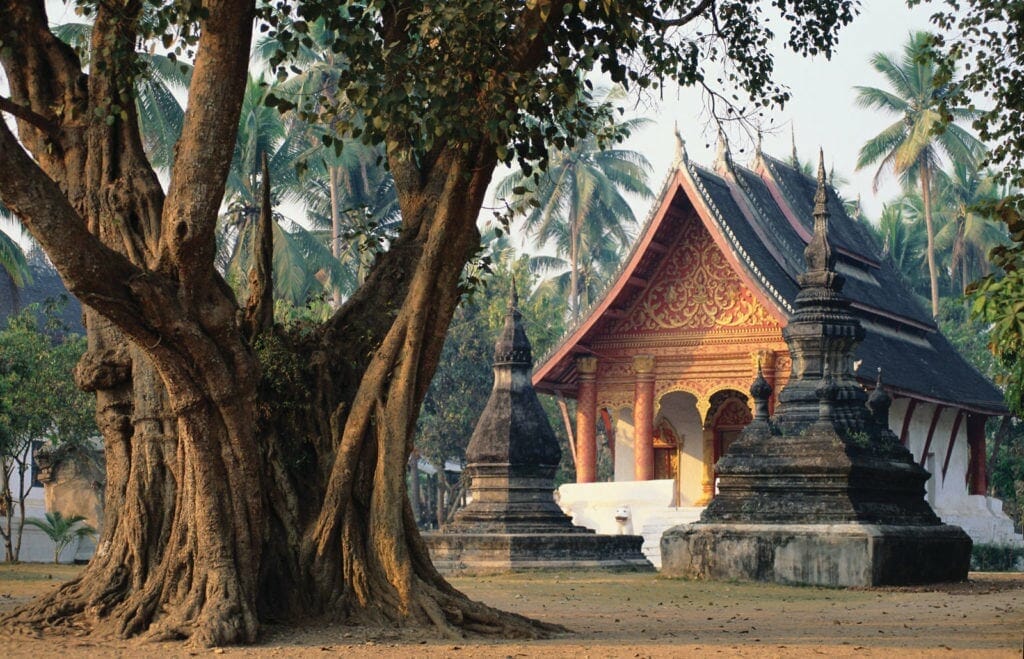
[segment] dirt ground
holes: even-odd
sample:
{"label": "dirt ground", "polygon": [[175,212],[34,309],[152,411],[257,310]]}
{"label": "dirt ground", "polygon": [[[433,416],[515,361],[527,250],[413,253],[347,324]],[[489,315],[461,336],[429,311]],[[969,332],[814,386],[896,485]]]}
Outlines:
{"label": "dirt ground", "polygon": [[[499,641],[474,637],[454,642],[408,632],[311,623],[298,628],[268,628],[262,644],[252,647],[199,650],[173,644],[99,639],[71,634],[33,637],[0,635],[0,657],[201,656],[216,654],[251,657],[301,656],[388,657],[632,657],[753,656],[1024,657],[1024,574],[972,573],[969,583],[929,588],[900,588],[845,590],[753,584],[698,582],[661,578],[652,574],[607,574],[582,572],[461,577],[452,580],[463,591],[496,607],[568,626],[573,632],[543,641]],[[79,568],[41,565],[0,566],[0,611],[12,608],[74,576]]]}

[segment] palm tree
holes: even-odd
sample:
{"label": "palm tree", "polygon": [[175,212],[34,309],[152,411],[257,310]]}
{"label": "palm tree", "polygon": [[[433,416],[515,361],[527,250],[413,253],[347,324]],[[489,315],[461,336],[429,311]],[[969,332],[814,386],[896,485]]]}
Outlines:
{"label": "palm tree", "polygon": [[[328,283],[335,307],[363,281],[375,256],[397,233],[400,221],[397,197],[390,173],[383,167],[384,153],[381,147],[369,146],[355,139],[343,140],[336,135],[337,114],[329,120],[296,123],[295,130],[305,131],[310,147],[298,160],[306,171],[303,181],[303,200],[306,210],[306,219],[313,228],[311,234],[330,248],[331,255],[341,264],[340,272],[333,271]],[[337,96],[338,76],[344,64],[330,46],[336,37],[318,20],[310,23],[306,40],[299,44],[294,60],[301,72],[274,86],[274,95],[315,114],[321,109],[320,98]],[[257,60],[268,62],[277,51],[279,45],[275,39],[264,38],[257,42],[254,54]],[[332,112],[342,112],[341,108],[333,107]]]}
{"label": "palm tree", "polygon": [[936,178],[936,197],[940,202],[940,227],[935,236],[936,249],[949,255],[949,271],[951,282],[959,279],[959,289],[962,293],[972,281],[989,273],[990,265],[987,256],[991,249],[1007,240],[1005,224],[994,220],[982,209],[989,208],[1005,196],[991,175],[980,173],[967,163],[954,162],[952,173],[941,172]]}
{"label": "palm tree", "polygon": [[[304,189],[299,177],[297,164],[310,147],[307,131],[294,118],[284,119],[278,110],[267,106],[264,101],[276,88],[263,82],[262,78],[250,77],[244,98],[234,156],[226,187],[224,203],[227,209],[220,226],[220,252],[218,264],[243,294],[252,260],[256,223],[260,213],[262,180],[261,155],[267,153],[274,204],[284,201],[300,203],[304,200]],[[299,307],[324,289],[323,279],[338,281],[341,277],[340,268],[325,244],[300,225],[275,212],[273,228],[273,268],[275,296]]]}
{"label": "palm tree", "polygon": [[84,516],[76,514],[66,518],[58,511],[45,513],[45,521],[38,518],[28,518],[24,522],[42,530],[54,543],[54,564],[59,563],[60,554],[72,541],[82,538],[95,536],[96,530],[90,526],[85,524],[75,527],[86,520]]}
{"label": "palm tree", "polygon": [[926,297],[928,293],[928,281],[925,275],[925,253],[926,239],[923,223],[910,221],[907,214],[909,200],[902,198],[894,202],[883,205],[876,234],[882,246],[884,254],[888,255],[893,265],[903,276],[912,291]]}
{"label": "palm tree", "polygon": [[[595,137],[587,137],[561,149],[552,149],[549,153],[549,166],[542,175],[535,191],[526,190],[531,177],[521,170],[514,172],[500,182],[495,195],[496,199],[508,199],[513,213],[524,217],[524,231],[533,235],[538,246],[553,241],[559,254],[567,257],[569,281],[569,309],[572,319],[578,319],[582,308],[584,265],[594,263],[587,257],[609,253],[600,245],[609,240],[626,249],[631,242],[637,221],[624,194],[632,194],[645,199],[653,196],[646,182],[651,167],[646,158],[638,152],[620,149],[603,149]],[[626,135],[647,124],[647,120],[633,119],[620,124],[614,129]],[[614,88],[599,103],[609,105],[619,97],[622,89]]]}
{"label": "palm tree", "polygon": [[877,52],[870,59],[873,66],[888,82],[893,91],[872,87],[857,87],[859,106],[880,110],[897,117],[896,121],[865,143],[859,153],[857,169],[879,163],[874,179],[876,190],[883,175],[890,170],[906,184],[916,179],[920,187],[927,233],[927,256],[933,316],[938,314],[939,287],[935,251],[931,192],[932,180],[944,156],[955,162],[976,163],[983,150],[982,144],[968,132],[952,121],[974,118],[975,111],[964,108],[949,108],[952,122],[939,111],[941,100],[949,92],[948,88],[936,88],[934,83],[936,66],[927,56],[931,38],[927,33],[919,32],[910,36],[901,58]]}
{"label": "palm tree", "polygon": [[[14,284],[15,290],[22,287],[31,282],[31,275],[25,254],[19,244],[5,231],[0,230],[0,271]],[[14,215],[0,202],[0,219],[9,223],[16,223]]]}

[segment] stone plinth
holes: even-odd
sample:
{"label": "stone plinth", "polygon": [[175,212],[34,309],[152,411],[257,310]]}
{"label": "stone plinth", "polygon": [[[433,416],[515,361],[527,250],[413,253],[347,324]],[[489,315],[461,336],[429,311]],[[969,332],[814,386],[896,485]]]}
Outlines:
{"label": "stone plinth", "polygon": [[971,547],[958,527],[939,525],[926,527],[859,524],[749,524],[709,523],[676,527],[665,532],[662,538],[662,569],[664,573],[688,578],[761,581],[789,584],[808,584],[836,587],[862,587],[960,581],[966,579]]}
{"label": "stone plinth", "polygon": [[570,569],[596,569],[614,571],[652,571],[653,567],[641,552],[642,537],[637,535],[598,535],[578,527],[572,527],[576,531],[568,533],[487,533],[480,534],[452,532],[425,534],[435,567],[443,573],[469,572],[474,573]]}

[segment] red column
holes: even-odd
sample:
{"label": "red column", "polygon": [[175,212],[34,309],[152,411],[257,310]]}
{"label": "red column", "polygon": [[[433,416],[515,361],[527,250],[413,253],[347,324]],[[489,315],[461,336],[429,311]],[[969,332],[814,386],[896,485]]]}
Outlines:
{"label": "red column", "polygon": [[967,421],[967,432],[969,448],[968,477],[968,488],[969,494],[985,495],[988,487],[987,480],[985,426],[986,416],[969,413]]}
{"label": "red column", "polygon": [[654,371],[654,357],[649,355],[637,355],[634,359],[635,384],[633,418],[634,416],[634,440],[635,480],[650,480],[654,478],[654,458],[653,437],[655,376]]}
{"label": "red column", "polygon": [[593,357],[581,357],[577,359],[578,388],[576,430],[576,474],[578,483],[596,482],[596,436],[597,392],[596,381],[597,359]]}

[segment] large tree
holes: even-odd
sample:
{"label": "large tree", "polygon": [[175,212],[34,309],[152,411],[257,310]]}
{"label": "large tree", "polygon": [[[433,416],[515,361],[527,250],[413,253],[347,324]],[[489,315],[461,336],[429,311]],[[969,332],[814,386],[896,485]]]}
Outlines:
{"label": "large tree", "polygon": [[944,95],[949,95],[951,82],[941,85],[936,82],[936,64],[927,57],[933,39],[927,32],[911,34],[899,58],[883,53],[875,53],[871,59],[872,66],[884,76],[892,90],[873,87],[858,87],[858,104],[864,107],[877,109],[896,117],[895,121],[863,145],[858,156],[857,169],[880,162],[875,175],[875,188],[884,174],[891,171],[901,178],[905,186],[916,179],[919,183],[925,218],[927,242],[926,252],[930,281],[932,314],[937,317],[939,310],[939,280],[934,247],[935,233],[932,215],[932,185],[943,156],[975,166],[984,148],[975,137],[953,121],[973,119],[977,113],[969,107],[941,107]]}
{"label": "large tree", "polygon": [[[17,133],[0,121],[0,198],[19,216],[86,309],[89,350],[75,371],[80,386],[95,393],[107,459],[106,519],[98,553],[78,579],[6,618],[6,624],[79,624],[125,636],[141,634],[212,644],[253,641],[261,621],[329,613],[359,621],[435,625],[443,631],[535,633],[543,627],[470,601],[435,572],[414,523],[403,479],[419,406],[429,385],[460,290],[462,268],[478,246],[477,216],[497,162],[544,160],[549,140],[576,141],[592,126],[585,74],[598,67],[616,81],[644,89],[668,79],[703,85],[710,66],[754,101],[783,101],[788,94],[774,82],[768,11],[779,11],[795,51],[831,53],[839,27],[853,18],[853,0],[775,2],[773,10],[741,0],[577,2],[526,1],[373,2],[216,0],[164,2],[143,22],[143,1],[77,3],[93,20],[89,66],[50,31],[43,0],[2,0],[0,4],[0,60],[11,88],[0,109],[17,119]],[[325,324],[291,333],[272,326],[269,201],[264,198],[258,252],[246,300],[237,300],[214,266],[216,224],[232,159],[255,21],[280,42],[279,66],[306,41],[310,21],[324,21],[346,63],[338,76],[338,94],[353,111],[338,115],[339,98],[281,99],[276,103],[371,143],[383,143],[401,207],[402,227],[359,288]],[[145,156],[132,97],[140,68],[135,44],[157,39],[194,63],[183,126],[166,192]]]}

